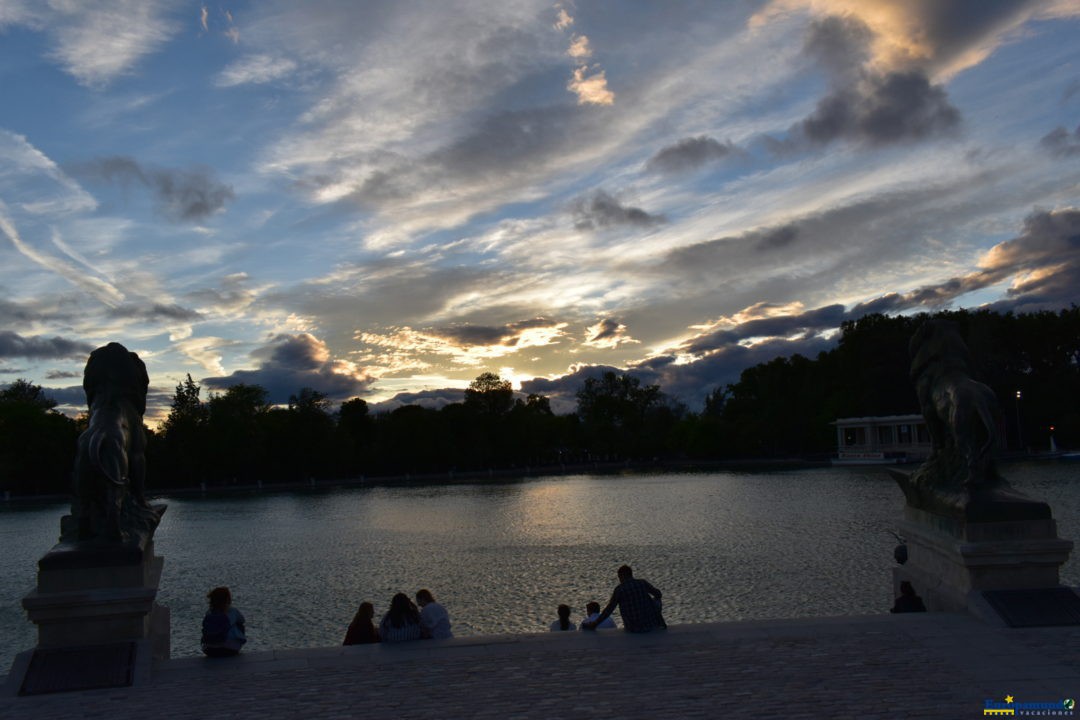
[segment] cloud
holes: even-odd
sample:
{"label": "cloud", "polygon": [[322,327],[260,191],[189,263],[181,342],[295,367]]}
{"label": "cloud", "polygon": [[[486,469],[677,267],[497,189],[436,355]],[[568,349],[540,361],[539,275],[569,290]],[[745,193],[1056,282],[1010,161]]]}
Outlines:
{"label": "cloud", "polygon": [[199,314],[222,316],[238,316],[252,305],[265,287],[251,287],[249,277],[245,272],[230,273],[220,279],[218,288],[204,288],[190,292],[186,296],[189,301],[197,305]]}
{"label": "cloud", "polygon": [[167,304],[151,302],[143,304],[125,304],[110,309],[108,315],[115,318],[133,318],[153,323],[162,322],[193,322],[205,319],[201,313],[175,304]]}
{"label": "cloud", "polygon": [[514,354],[528,348],[534,348],[557,344],[565,335],[566,323],[540,317],[499,326],[453,325],[417,330],[407,327],[393,328],[386,332],[359,332],[355,338],[375,350],[360,356],[359,362],[367,362],[370,371],[377,374],[386,374],[407,369],[428,367],[425,357],[440,356],[448,358],[454,365],[477,366],[489,360]]}
{"label": "cloud", "polygon": [[464,390],[459,388],[445,388],[440,389],[398,393],[388,400],[370,404],[368,409],[372,413],[387,413],[407,405],[414,405],[437,410],[451,404],[464,402]]}
{"label": "cloud", "polygon": [[591,56],[592,52],[589,46],[589,41],[587,36],[581,35],[574,35],[571,40],[571,43],[567,51],[569,56],[577,60],[586,60]]}
{"label": "cloud", "polygon": [[263,54],[255,54],[243,58],[221,71],[215,80],[215,84],[219,87],[231,87],[246,84],[265,84],[286,77],[295,72],[298,66],[295,60]]}
{"label": "cloud", "polygon": [[583,344],[590,347],[608,349],[617,347],[622,344],[636,344],[640,342],[629,335],[627,326],[612,318],[603,318],[595,324],[587,328]]}
{"label": "cloud", "polygon": [[6,206],[0,200],[0,232],[7,236],[18,252],[38,265],[63,277],[71,283],[97,298],[100,302],[110,307],[118,306],[125,298],[124,294],[106,279],[87,274],[87,272],[62,259],[41,251],[24,241],[14,224],[5,214]]}
{"label": "cloud", "polygon": [[326,394],[331,400],[342,401],[368,392],[371,378],[360,372],[351,362],[333,359],[326,343],[307,333],[293,335],[282,334],[271,339],[269,343],[252,351],[251,356],[259,365],[255,370],[238,370],[226,376],[204,378],[202,382],[210,389],[221,390],[240,383],[261,385],[267,392],[271,404],[286,404],[290,395],[307,386]]}
{"label": "cloud", "polygon": [[565,8],[557,4],[556,8],[558,11],[554,28],[558,30],[565,30],[574,24],[574,18],[567,12]]}
{"label": "cloud", "polygon": [[47,380],[70,379],[78,379],[82,378],[83,372],[73,371],[49,370],[51,371],[46,372],[45,377]]}
{"label": "cloud", "polygon": [[129,72],[143,59],[171,39],[178,26],[167,17],[169,3],[150,0],[112,0],[103,2],[61,2],[37,7],[29,24],[36,29],[44,29],[53,39],[53,47],[50,56],[81,84],[92,87],[100,87]]}
{"label": "cloud", "polygon": [[607,81],[605,71],[594,68],[590,76],[588,67],[580,66],[574,69],[571,79],[567,84],[567,89],[577,96],[578,105],[613,105],[616,95],[607,87]]}
{"label": "cloud", "polygon": [[791,132],[797,138],[801,137],[812,144],[822,145],[841,139],[848,139],[872,145],[881,145],[903,141],[918,140],[949,134],[960,125],[960,112],[949,103],[944,87],[930,84],[925,75],[917,71],[865,76],[853,85],[836,90],[821,100],[812,114],[791,128]]}
{"label": "cloud", "polygon": [[847,316],[843,305],[834,304],[797,314],[755,318],[731,327],[722,327],[686,340],[674,350],[680,355],[701,356],[725,348],[746,343],[751,346],[763,340],[789,339],[795,337],[809,337],[826,330],[837,328]]}
{"label": "cloud", "polygon": [[944,4],[931,0],[774,0],[751,18],[750,27],[758,27],[796,13],[807,12],[816,17],[841,17],[863,24],[872,32],[872,39],[867,44],[867,66],[885,72],[921,68],[935,77],[946,79],[983,61],[1024,24],[1034,19],[1075,16],[1080,13],[1075,3],[1063,2],[1046,3],[1033,0],[990,2],[983,0],[957,0]]}
{"label": "cloud", "polygon": [[577,229],[588,230],[617,226],[651,227],[664,222],[663,216],[653,215],[639,208],[625,205],[603,190],[596,190],[588,195],[580,197],[573,201],[570,206]]}
{"label": "cloud", "polygon": [[1072,157],[1080,155],[1080,125],[1071,134],[1064,126],[1059,126],[1040,139],[1040,145],[1049,152],[1058,157]]}
{"label": "cloud", "polygon": [[203,367],[206,371],[220,375],[225,374],[225,369],[222,363],[223,359],[222,348],[238,345],[236,341],[215,337],[199,337],[181,340],[174,343],[174,347],[183,354]]}
{"label": "cloud", "polygon": [[124,156],[111,156],[76,166],[76,170],[85,175],[123,184],[136,182],[152,190],[158,204],[159,212],[175,222],[199,222],[221,211],[234,197],[233,188],[216,180],[211,169],[197,167],[184,170],[151,168],[143,167],[132,158]]}
{"label": "cloud", "polygon": [[1035,211],[1024,220],[1022,232],[1018,237],[996,244],[980,257],[978,270],[933,284],[925,285],[905,293],[889,293],[857,305],[850,312],[854,316],[875,312],[899,312],[914,308],[940,309],[963,295],[1011,280],[1012,284],[1003,299],[991,304],[994,310],[1024,312],[1059,309],[1074,304],[1080,304],[1080,210],[1070,208],[1056,211]]}
{"label": "cloud", "polygon": [[702,135],[685,138],[661,149],[648,160],[646,166],[646,171],[665,173],[669,174],[694,170],[740,152],[730,141],[722,143],[711,137]]}
{"label": "cloud", "polygon": [[3,330],[0,334],[0,358],[8,358],[17,357],[35,359],[54,359],[86,357],[94,349],[92,345],[59,337],[46,338],[39,336],[25,337],[14,332]]}

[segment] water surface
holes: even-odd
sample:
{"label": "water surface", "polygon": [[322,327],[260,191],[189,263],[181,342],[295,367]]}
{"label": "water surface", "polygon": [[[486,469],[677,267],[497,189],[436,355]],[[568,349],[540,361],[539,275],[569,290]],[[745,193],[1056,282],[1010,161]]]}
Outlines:
{"label": "water surface", "polygon": [[[218,583],[231,586],[236,605],[248,616],[249,650],[338,645],[358,602],[371,600],[381,614],[394,593],[428,587],[448,607],[456,635],[545,631],[559,603],[571,604],[577,622],[588,599],[605,603],[616,581],[615,569],[624,562],[665,592],[665,616],[672,623],[885,612],[891,604],[890,576],[894,538],[887,532],[897,526],[904,500],[894,483],[880,470],[847,468],[778,472],[553,477],[495,484],[340,489],[320,492],[165,498],[169,508],[156,535],[157,552],[166,558],[158,601],[171,608],[173,656],[196,654],[206,592]],[[0,673],[5,672],[16,652],[34,646],[35,632],[18,603],[35,582],[36,561],[55,541],[65,505],[0,507]],[[1079,538],[1080,484],[1075,466],[1031,463],[1007,466],[1004,471],[1014,485],[1054,506],[1061,537]],[[1074,558],[1063,568],[1063,582],[1080,585],[1080,564]]]}

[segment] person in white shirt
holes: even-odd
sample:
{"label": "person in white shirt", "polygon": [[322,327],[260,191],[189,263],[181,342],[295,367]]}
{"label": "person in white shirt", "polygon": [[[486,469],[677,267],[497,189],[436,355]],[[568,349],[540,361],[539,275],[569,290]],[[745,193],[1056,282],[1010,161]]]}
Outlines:
{"label": "person in white shirt", "polygon": [[[600,614],[600,604],[596,601],[589,601],[586,606],[587,615],[581,626],[581,630],[587,630],[585,623],[595,622]],[[609,616],[602,622],[597,625],[595,629],[615,629],[617,626],[613,618]]]}
{"label": "person in white shirt", "polygon": [[429,589],[421,589],[416,592],[416,601],[420,608],[420,621],[425,638],[440,639],[452,638],[451,624],[447,610],[439,603],[438,603]]}

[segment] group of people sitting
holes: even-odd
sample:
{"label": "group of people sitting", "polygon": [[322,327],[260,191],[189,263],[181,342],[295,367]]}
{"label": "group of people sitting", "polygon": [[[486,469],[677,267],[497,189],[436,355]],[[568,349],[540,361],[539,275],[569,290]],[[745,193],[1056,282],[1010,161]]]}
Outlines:
{"label": "group of people sitting", "polygon": [[[415,603],[403,593],[394,594],[388,610],[376,626],[374,619],[374,605],[368,601],[361,603],[346,632],[343,645],[349,645],[384,642],[392,643],[431,638],[440,639],[453,637],[449,614],[428,589],[420,589],[415,594]],[[586,604],[586,618],[579,624],[582,631],[616,627],[611,615],[618,607],[626,632],[644,632],[667,627],[661,612],[661,592],[644,579],[635,579],[631,567],[624,565],[618,569],[619,583],[614,590],[606,607],[601,610],[599,603],[592,600]],[[202,621],[202,650],[209,657],[235,656],[246,642],[245,621],[239,610],[233,607],[229,587],[216,587],[208,593],[209,609]],[[577,626],[570,620],[571,611],[568,605],[558,605],[559,619],[550,625],[552,631],[576,630]]]}
{"label": "group of people sitting", "polygon": [[415,604],[407,595],[399,592],[393,596],[388,610],[383,616],[377,628],[374,622],[374,606],[369,601],[361,603],[348,629],[342,645],[351,645],[384,642],[400,642],[423,639],[443,639],[453,637],[449,615],[444,606],[437,602],[429,589],[419,589],[415,595]]}
{"label": "group of people sitting", "polygon": [[[617,571],[619,581],[606,607],[601,611],[599,603],[592,600],[586,604],[586,616],[580,625],[580,630],[591,630],[617,627],[610,615],[618,607],[626,632],[646,632],[667,627],[662,615],[661,592],[646,580],[634,578],[632,568],[624,564]],[[569,605],[561,604],[557,607],[558,619],[550,625],[550,631],[571,631],[577,628],[570,619],[571,611]]]}

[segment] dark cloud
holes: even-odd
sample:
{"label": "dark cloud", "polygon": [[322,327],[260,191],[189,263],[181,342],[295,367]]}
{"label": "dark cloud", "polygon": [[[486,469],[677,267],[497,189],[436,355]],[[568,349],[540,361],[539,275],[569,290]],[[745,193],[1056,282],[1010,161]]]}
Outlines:
{"label": "dark cloud", "polygon": [[1064,126],[1059,126],[1043,137],[1039,142],[1042,147],[1057,157],[1071,157],[1080,155],[1080,125],[1071,134]]}
{"label": "dark cloud", "polygon": [[592,336],[587,339],[587,342],[592,343],[616,337],[623,326],[616,320],[609,318],[605,318],[598,323],[597,330]]}
{"label": "dark cloud", "polygon": [[77,379],[82,377],[82,372],[76,371],[71,371],[49,370],[45,376],[47,380],[68,379]]}
{"label": "dark cloud", "polygon": [[0,358],[18,357],[38,359],[45,359],[85,357],[94,349],[92,345],[59,337],[46,338],[38,336],[30,337],[25,337],[10,331],[0,331]]}
{"label": "dark cloud", "polygon": [[744,369],[779,358],[798,354],[814,359],[819,353],[835,347],[837,340],[822,338],[819,334],[788,339],[774,338],[747,347],[737,344],[726,345],[702,358],[690,363],[675,363],[671,357],[665,356],[650,359],[644,363],[655,372],[655,382],[670,396],[685,404],[692,410],[700,410],[707,394],[716,388],[737,382]]}
{"label": "dark cloud", "polygon": [[698,169],[705,165],[738,153],[738,149],[729,141],[722,143],[711,137],[703,135],[681,139],[672,145],[664,147],[649,159],[646,164],[646,171],[670,174]]}
{"label": "dark cloud", "polygon": [[736,345],[742,341],[754,338],[789,338],[795,336],[810,336],[823,331],[837,328],[843,320],[848,318],[843,305],[833,304],[795,315],[781,315],[750,320],[729,328],[719,329],[693,339],[682,346],[681,351],[695,355],[700,355]]}
{"label": "dark cloud", "polygon": [[1006,297],[990,306],[995,310],[1026,312],[1045,309],[1054,310],[1080,303],[1080,210],[1068,209],[1056,211],[1036,211],[1025,219],[1021,234],[1017,237],[994,246],[982,259],[980,269],[936,284],[924,286],[906,293],[891,293],[855,306],[849,314],[856,317],[873,312],[899,312],[914,308],[939,309],[962,295],[998,284],[1010,278],[1019,278],[1007,292]]}
{"label": "dark cloud", "polygon": [[106,181],[126,185],[136,183],[150,189],[156,198],[159,211],[171,220],[178,222],[198,222],[220,211],[234,196],[232,187],[218,181],[210,169],[198,167],[183,169],[166,169],[143,167],[132,158],[123,156],[111,156],[74,167],[75,172],[87,176],[96,176]]}
{"label": "dark cloud", "polygon": [[536,328],[554,328],[560,323],[541,317],[531,319],[510,323],[500,326],[487,326],[463,324],[435,328],[429,331],[431,335],[453,341],[456,344],[467,346],[485,346],[496,345],[515,346],[518,342],[523,331]]}
{"label": "dark cloud", "polygon": [[77,385],[60,388],[53,388],[49,387],[43,388],[44,394],[56,402],[59,406],[76,409],[85,409],[86,403],[85,391],[81,385]]}
{"label": "dark cloud", "polygon": [[835,90],[821,100],[813,113],[790,129],[794,140],[804,139],[808,144],[823,145],[838,140],[851,140],[873,145],[881,145],[949,134],[960,125],[960,112],[950,104],[943,86],[932,85],[922,71],[908,71],[866,76],[853,85]]}
{"label": "dark cloud", "polygon": [[803,49],[804,53],[812,57],[835,77],[849,76],[863,66],[870,57],[870,46],[874,36],[869,27],[857,18],[850,16],[829,16],[814,21],[808,30]]}
{"label": "dark cloud", "polygon": [[28,371],[24,368],[8,368],[0,367],[0,374],[9,375],[21,375]]}
{"label": "dark cloud", "polygon": [[623,226],[650,227],[665,221],[662,216],[652,215],[639,208],[624,205],[605,191],[597,190],[572,202],[571,209],[577,229],[588,230],[613,226]]}
{"label": "dark cloud", "polygon": [[585,380],[590,378],[599,379],[605,372],[626,373],[635,377],[645,384],[650,384],[657,374],[647,370],[631,371],[613,366],[599,365],[588,365],[576,368],[566,375],[555,378],[537,378],[521,382],[521,392],[525,394],[538,394],[548,397],[553,411],[558,414],[568,414],[576,411],[577,406],[576,393],[583,387]]}
{"label": "dark cloud", "polygon": [[159,321],[169,321],[192,322],[204,319],[203,315],[196,311],[174,304],[165,305],[158,303],[152,303],[143,305],[131,304],[125,304],[109,310],[110,317],[139,319],[152,322]]}
{"label": "dark cloud", "polygon": [[920,30],[919,40],[932,50],[933,58],[928,64],[934,69],[946,66],[961,56],[1028,16],[1033,8],[1040,4],[1040,0],[952,0],[948,2],[926,1],[899,4],[908,5],[917,13]]}
{"label": "dark cloud", "polygon": [[301,388],[309,387],[326,394],[331,400],[342,401],[368,392],[371,378],[357,377],[354,371],[344,363],[332,360],[325,343],[307,333],[295,335],[277,335],[266,345],[255,350],[250,355],[260,364],[256,370],[238,370],[227,376],[205,378],[201,381],[210,389],[221,390],[240,383],[260,385],[267,390],[270,403],[283,404]]}

